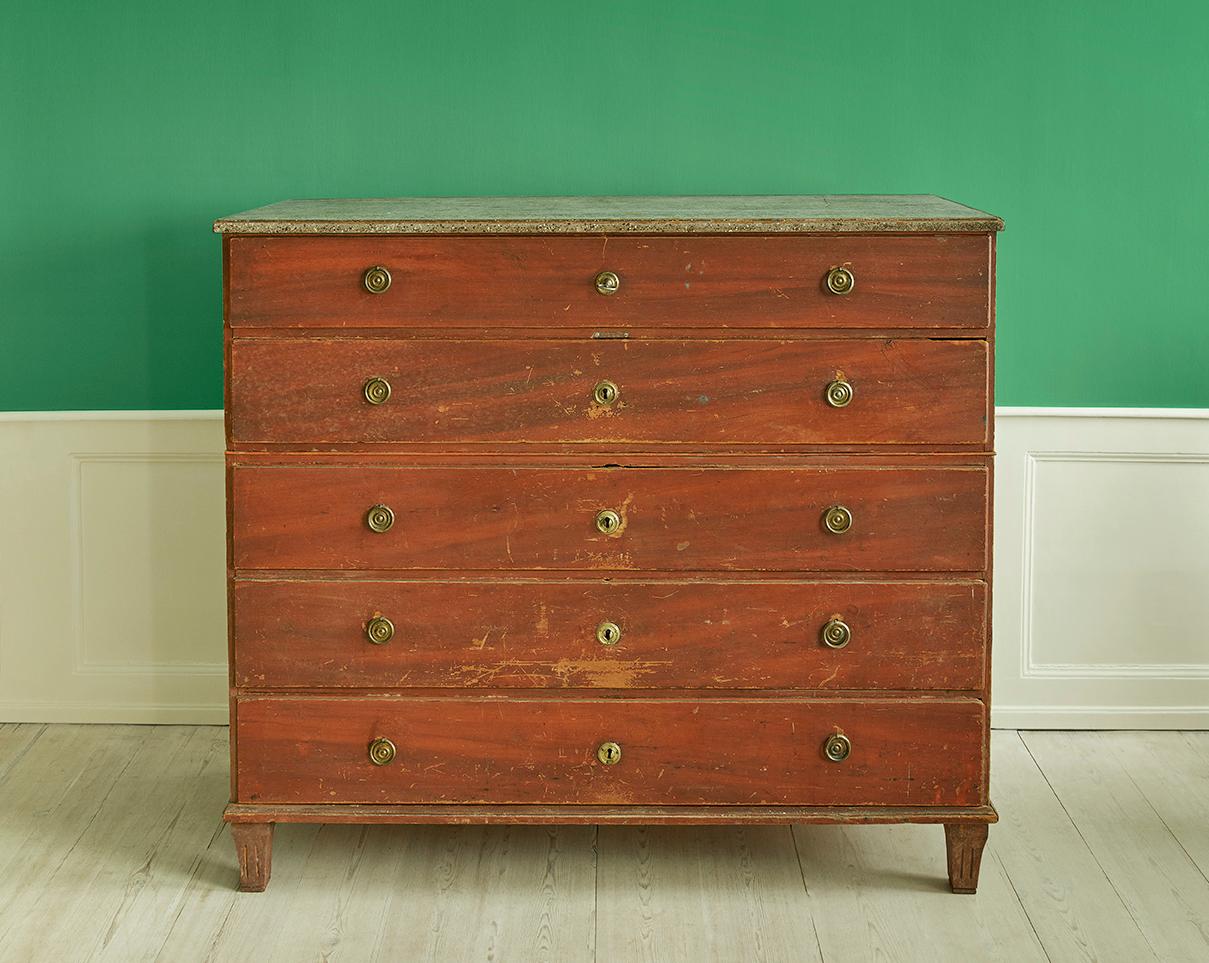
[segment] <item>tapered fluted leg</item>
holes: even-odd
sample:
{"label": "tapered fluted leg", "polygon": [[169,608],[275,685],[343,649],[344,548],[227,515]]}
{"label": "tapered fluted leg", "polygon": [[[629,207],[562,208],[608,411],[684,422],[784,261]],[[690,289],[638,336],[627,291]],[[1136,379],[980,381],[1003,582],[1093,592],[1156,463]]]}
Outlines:
{"label": "tapered fluted leg", "polygon": [[261,892],[267,887],[271,871],[273,823],[230,823],[230,831],[235,844],[240,873],[239,890],[245,892]]}
{"label": "tapered fluted leg", "polygon": [[948,873],[952,893],[971,894],[976,893],[983,849],[988,837],[988,824],[984,823],[944,824],[947,853]]}

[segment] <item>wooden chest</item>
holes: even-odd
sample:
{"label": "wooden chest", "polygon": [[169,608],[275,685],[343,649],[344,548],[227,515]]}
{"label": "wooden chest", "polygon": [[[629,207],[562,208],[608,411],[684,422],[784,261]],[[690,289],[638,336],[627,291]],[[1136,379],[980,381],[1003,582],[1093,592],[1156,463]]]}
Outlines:
{"label": "wooden chest", "polygon": [[988,824],[988,709],[994,251],[999,219],[937,197],[420,199],[285,202],[217,221],[224,242],[232,800],[226,811],[240,856],[241,889],[263,889],[268,878],[275,822],[922,822],[944,824],[952,889],[973,892]]}

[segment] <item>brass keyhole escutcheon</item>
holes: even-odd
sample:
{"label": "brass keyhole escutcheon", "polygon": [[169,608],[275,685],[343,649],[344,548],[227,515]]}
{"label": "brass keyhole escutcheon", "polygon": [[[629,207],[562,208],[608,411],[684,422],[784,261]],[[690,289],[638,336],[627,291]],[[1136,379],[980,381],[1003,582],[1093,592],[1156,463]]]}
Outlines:
{"label": "brass keyhole escutcheon", "polygon": [[366,634],[369,641],[377,646],[390,641],[394,637],[395,627],[389,618],[382,616],[375,616],[366,624]]}
{"label": "brass keyhole escutcheon", "polygon": [[618,513],[612,510],[600,510],[595,517],[595,524],[597,529],[602,533],[608,535],[616,533],[620,529],[621,523],[621,519]]}
{"label": "brass keyhole escutcheon", "polygon": [[838,266],[830,269],[826,276],[826,287],[832,294],[843,295],[850,293],[854,288],[855,282],[854,274],[848,268]]}
{"label": "brass keyhole escutcheon", "polygon": [[838,649],[845,647],[851,640],[851,628],[840,618],[831,618],[823,627],[821,631],[822,642],[831,648]]}
{"label": "brass keyhole escutcheon", "polygon": [[823,515],[823,524],[828,531],[834,534],[842,534],[848,531],[853,523],[853,517],[851,511],[842,505],[828,507]]}
{"label": "brass keyhole escutcheon", "polygon": [[364,286],[370,293],[377,294],[383,293],[391,286],[392,280],[390,273],[386,268],[379,266],[374,266],[369,268],[364,272],[363,279]]}
{"label": "brass keyhole escutcheon", "polygon": [[608,741],[600,744],[596,752],[598,760],[603,764],[608,766],[615,765],[620,762],[622,753],[621,748],[617,742]]}
{"label": "brass keyhole escutcheon", "polygon": [[385,378],[374,377],[367,380],[363,387],[363,394],[367,402],[373,405],[381,405],[391,397],[391,385]]}
{"label": "brass keyhole escutcheon", "polygon": [[841,379],[829,383],[826,389],[826,399],[828,404],[835,408],[842,408],[847,406],[852,400],[854,392],[851,383]]}
{"label": "brass keyhole escutcheon", "polygon": [[606,406],[611,406],[618,400],[619,394],[619,388],[614,382],[607,380],[603,380],[595,386],[593,394],[594,401],[599,405]]}
{"label": "brass keyhole escutcheon", "polygon": [[596,630],[596,637],[599,643],[606,646],[611,646],[615,645],[619,642],[621,635],[621,629],[616,623],[609,621],[605,621],[600,623]]}
{"label": "brass keyhole escutcheon", "polygon": [[844,734],[836,733],[828,737],[823,746],[823,752],[827,759],[833,762],[841,762],[847,759],[852,749],[851,742]]}
{"label": "brass keyhole escutcheon", "polygon": [[375,505],[369,509],[366,515],[367,526],[374,532],[383,533],[387,531],[393,526],[395,519],[393,511],[387,505]]}
{"label": "brass keyhole escutcheon", "polygon": [[377,737],[369,744],[368,753],[371,763],[377,766],[385,766],[394,760],[396,755],[396,746],[392,741],[384,737]]}
{"label": "brass keyhole escutcheon", "polygon": [[620,278],[615,272],[606,270],[601,272],[596,276],[594,281],[596,289],[601,295],[610,295],[614,294],[619,290],[620,284]]}

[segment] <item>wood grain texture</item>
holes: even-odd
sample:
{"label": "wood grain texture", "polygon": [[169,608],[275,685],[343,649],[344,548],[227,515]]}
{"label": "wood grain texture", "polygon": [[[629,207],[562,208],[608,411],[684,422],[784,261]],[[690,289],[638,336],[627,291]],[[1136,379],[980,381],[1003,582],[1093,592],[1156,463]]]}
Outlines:
{"label": "wood grain texture", "polygon": [[[1100,866],[1159,959],[1188,961],[1209,959],[1209,882],[1140,788],[1132,770],[1114,752],[1114,741],[1137,745],[1134,733],[1023,732],[1022,737],[1064,808],[1077,825]],[[1207,819],[1193,798],[1184,801],[1203,828]],[[1121,846],[1122,832],[1126,826],[1131,845]]]}
{"label": "wood grain texture", "polygon": [[958,894],[974,894],[977,890],[983,851],[988,837],[988,828],[986,824],[948,823],[944,826],[949,881],[952,892]]}
{"label": "wood grain texture", "polygon": [[[850,961],[934,961],[938,963],[1065,963],[1065,957],[1047,954],[1014,892],[1013,883],[995,860],[986,861],[976,898],[954,898],[948,886],[942,830],[938,827],[905,825],[881,828],[795,826],[793,830],[809,900],[810,912],[825,960],[846,963]],[[992,846],[997,830],[990,833]]]}
{"label": "wood grain texture", "polygon": [[744,196],[516,197],[440,197],[307,199],[282,201],[215,221],[215,231],[257,234],[392,234],[407,233],[464,234],[601,233],[836,232],[891,232],[998,231],[1004,226],[1000,218],[935,195],[808,195]]}
{"label": "wood grain texture", "polygon": [[817,824],[828,825],[875,825],[908,823],[931,824],[970,822],[995,823],[999,815],[991,804],[968,806],[718,806],[543,804],[529,805],[393,804],[268,804],[235,802],[226,807],[223,818],[228,822],[251,822],[356,824],[373,823],[407,825],[433,823],[453,825],[521,824],[530,825],[650,825],[683,826]]}
{"label": "wood grain texture", "polygon": [[596,919],[594,830],[590,827],[459,827],[321,826],[279,826],[276,831],[274,880],[265,893],[253,895],[234,892],[234,854],[224,832],[213,837],[197,874],[187,883],[179,916],[164,918],[154,930],[163,945],[157,959],[185,963],[207,960],[288,963],[310,960],[350,963],[413,961],[549,961],[553,963],[592,963]]}
{"label": "wood grain texture", "polygon": [[1166,732],[1137,732],[1127,736],[1105,735],[1102,739],[1103,749],[1111,753],[1142,788],[1147,800],[1203,876],[1209,881],[1209,821],[1203,817],[1209,810],[1209,731],[1180,732],[1178,739]]}
{"label": "wood grain texture", "polygon": [[[233,560],[236,569],[445,569],[699,571],[981,571],[987,563],[987,472],[985,468],[608,469],[480,468],[436,469],[302,465],[240,467],[231,468]],[[846,506],[855,518],[851,530],[837,536],[823,528],[822,514],[832,505]],[[365,513],[378,503],[392,507],[396,521],[387,533],[369,530]],[[601,534],[594,523],[598,512],[616,510],[622,523],[614,534]]]}
{"label": "wood grain texture", "polygon": [[[232,237],[229,241],[227,322],[234,327],[514,327],[591,325],[606,329],[689,327],[740,330],[752,328],[917,328],[985,330],[989,325],[990,247],[987,235],[929,234],[908,236],[502,237]],[[825,289],[827,271],[842,264],[856,277],[852,292],[836,296]],[[362,278],[371,266],[385,267],[393,279],[388,291],[370,294]],[[593,280],[604,269],[622,278],[617,294],[600,295]]]}
{"label": "wood grain texture", "polygon": [[[683,963],[707,961],[796,961],[822,961],[789,827],[719,827],[707,834],[676,827],[605,827],[600,832],[598,847],[598,905],[609,909],[598,916],[598,960],[641,960]],[[709,894],[732,893],[727,900],[713,900]]]}
{"label": "wood grain texture", "polygon": [[[22,880],[26,884],[0,898],[0,958],[18,960],[132,960],[153,958],[165,934],[160,928],[174,910],[161,896],[166,888],[176,895],[199,861],[207,839],[215,830],[215,803],[224,795],[226,733],[214,727],[51,726],[40,740],[39,758],[26,757],[13,772],[11,786],[40,794],[36,804],[1,797],[6,827],[0,835],[0,856],[12,852],[17,862],[0,861],[0,879]],[[87,894],[64,901],[57,894]]]}
{"label": "wood grain texture", "polygon": [[[676,958],[679,946],[696,961],[710,958],[702,936],[712,934],[733,960],[757,958],[760,942],[770,959],[811,958],[810,942],[788,958],[774,952],[812,930],[825,960],[918,960],[922,947],[929,960],[1180,961],[1204,960],[1204,943],[1195,925],[1171,926],[1168,916],[1200,892],[1175,876],[1178,859],[1192,858],[1209,816],[1207,796],[1196,788],[1209,760],[1209,733],[1063,733],[1050,770],[1038,767],[1014,732],[996,732],[994,796],[1004,802],[1004,819],[990,832],[977,898],[948,896],[941,828],[937,826],[794,826],[803,881],[795,898],[785,861],[796,857],[788,837],[726,827],[601,829],[597,845],[593,827],[277,825],[273,881],[265,894],[238,894],[236,853],[217,816],[225,790],[221,750],[226,728],[206,727],[182,742],[179,726],[0,726],[0,959],[34,963],[69,960],[276,961],[513,960],[592,961],[625,962]],[[1053,779],[1068,802],[1126,795],[1127,807],[1071,805],[1067,811],[1046,782]],[[1187,857],[1154,839],[1164,823],[1187,849]],[[306,818],[340,820],[342,810],[312,805]],[[371,807],[367,815],[377,819],[406,807]],[[884,807],[859,811],[888,819],[898,810]],[[934,809],[911,812],[915,819],[944,817]],[[1194,902],[1190,921],[1204,919]]]}
{"label": "wood grain texture", "polygon": [[[235,338],[231,346],[232,438],[235,447],[263,444],[326,448],[371,445],[524,445],[530,443],[703,446],[986,445],[988,440],[988,362],[986,342],[976,340],[642,341],[465,340],[292,338]],[[393,388],[390,399],[376,406],[367,402],[362,389],[369,378],[385,378]],[[848,406],[836,409],[826,401],[827,386],[841,378],[854,388]],[[602,405],[592,397],[597,383],[607,379],[619,387],[618,401]]]}
{"label": "wood grain texture", "polygon": [[[975,700],[701,700],[461,698],[434,699],[257,697],[240,699],[237,736],[240,742],[237,801],[252,803],[498,803],[829,805],[978,805],[986,802],[982,774],[983,706]],[[823,757],[822,742],[839,731],[852,740],[852,755],[838,764]],[[368,759],[369,742],[382,736],[393,741],[399,752],[392,763],[376,767]],[[610,739],[622,747],[621,762],[606,766],[596,758],[597,746]]]}
{"label": "wood grain texture", "polygon": [[[992,752],[995,762],[992,792],[1004,815],[991,835],[986,860],[988,874],[997,860],[1012,882],[1014,891],[1051,960],[1097,963],[1140,963],[1158,960],[1076,824],[1055,794],[1016,731],[992,732]],[[1190,769],[1187,756],[1171,760],[1177,765],[1157,775],[1160,786]],[[1179,737],[1173,733],[1156,733],[1158,745],[1171,745]],[[1094,733],[1079,733],[1076,744],[1083,748],[1093,745]],[[1114,845],[1132,846],[1131,834],[1123,827]],[[1209,799],[1199,810],[1201,823],[1209,812]],[[1143,733],[1130,733],[1129,741],[1141,741]],[[1151,774],[1140,774],[1149,787]]]}
{"label": "wood grain texture", "polygon": [[[294,687],[687,688],[920,689],[979,690],[982,684],[986,611],[984,582],[619,582],[269,581],[233,580],[230,588],[235,685],[243,687]],[[852,640],[841,649],[830,648],[821,641],[822,628],[837,617],[851,629]],[[396,633],[386,644],[371,644],[366,633],[367,621],[381,615],[391,620]],[[621,629],[620,641],[604,646],[596,637],[597,626],[608,619]]]}
{"label": "wood grain texture", "polygon": [[262,892],[267,886],[271,873],[273,823],[232,823],[230,831],[236,850],[236,855],[239,868],[239,888],[241,892]]}

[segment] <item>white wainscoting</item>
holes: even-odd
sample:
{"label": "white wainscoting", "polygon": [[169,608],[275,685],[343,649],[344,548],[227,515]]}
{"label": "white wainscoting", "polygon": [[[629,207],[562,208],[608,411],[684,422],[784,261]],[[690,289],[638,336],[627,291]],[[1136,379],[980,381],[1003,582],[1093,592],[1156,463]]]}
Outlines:
{"label": "white wainscoting", "polygon": [[223,440],[221,412],[8,413],[0,416],[0,623],[0,721],[219,723],[227,719]]}
{"label": "white wainscoting", "polygon": [[[221,412],[9,413],[0,417],[0,721],[58,721],[218,723],[227,720]],[[1007,409],[998,410],[994,632],[994,725],[1002,727],[1209,727],[1209,410]]]}
{"label": "white wainscoting", "polygon": [[1045,728],[1209,728],[1209,409],[1002,409],[997,410],[997,436],[992,724],[998,727]]}

